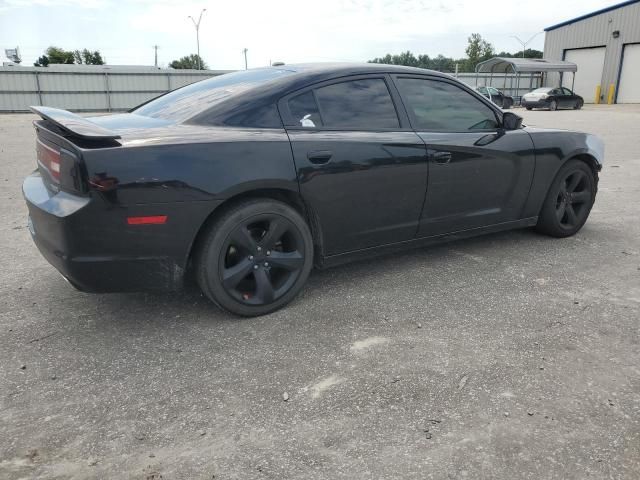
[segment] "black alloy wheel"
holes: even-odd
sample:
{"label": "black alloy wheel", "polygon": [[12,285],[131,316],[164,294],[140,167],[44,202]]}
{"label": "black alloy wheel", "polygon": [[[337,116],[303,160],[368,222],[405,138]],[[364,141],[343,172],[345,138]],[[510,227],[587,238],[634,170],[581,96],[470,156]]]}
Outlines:
{"label": "black alloy wheel", "polygon": [[562,183],[560,189],[557,193],[556,204],[556,216],[560,224],[564,228],[573,229],[583,221],[586,216],[590,204],[592,199],[591,184],[587,181],[585,172],[577,170],[568,175]]}
{"label": "black alloy wheel", "polygon": [[250,305],[264,305],[272,303],[286,293],[300,274],[304,264],[303,242],[301,233],[291,221],[279,215],[263,214],[251,218],[237,226],[227,238],[221,251],[221,259],[219,263],[221,281],[227,293],[240,302]]}
{"label": "black alloy wheel", "polygon": [[261,315],[277,309],[289,302],[302,287],[308,276],[312,265],[313,249],[309,228],[298,212],[286,204],[273,200],[264,199],[245,202],[233,208],[215,223],[209,233],[209,240],[204,243],[197,258],[198,282],[203,292],[216,303],[230,312],[244,316]]}
{"label": "black alloy wheel", "polygon": [[541,211],[537,228],[538,230],[553,236],[562,237],[573,235],[583,226],[587,219],[595,199],[596,183],[594,173],[588,165],[578,160],[570,160],[559,172],[551,187]]}
{"label": "black alloy wheel", "polygon": [[556,100],[552,100],[549,105],[549,110],[552,111],[556,111],[558,107],[557,101]]}
{"label": "black alloy wheel", "polygon": [[574,108],[574,109],[578,110],[582,108],[583,104],[584,103],[582,99],[578,99]]}

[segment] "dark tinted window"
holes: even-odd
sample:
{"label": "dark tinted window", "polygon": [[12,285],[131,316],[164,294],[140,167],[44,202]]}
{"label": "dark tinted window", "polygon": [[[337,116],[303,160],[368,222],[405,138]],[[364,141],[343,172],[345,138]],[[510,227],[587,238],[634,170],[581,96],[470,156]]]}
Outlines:
{"label": "dark tinted window", "polygon": [[212,125],[216,125],[233,126],[251,128],[282,128],[282,123],[275,104],[267,104],[267,105],[250,108],[221,119],[212,116],[208,116],[198,121],[198,123]]}
{"label": "dark tinted window", "polygon": [[568,88],[564,88],[563,86],[562,90],[565,96],[566,95],[573,95],[573,93]]}
{"label": "dark tinted window", "polygon": [[380,79],[364,79],[343,82],[320,88],[315,91],[317,100],[319,104],[322,120],[325,127],[362,129],[399,128],[399,122],[391,96],[384,80]]}
{"label": "dark tinted window", "polygon": [[402,78],[398,82],[399,89],[405,100],[406,107],[414,116],[415,128],[424,130],[461,132],[473,130],[494,129],[499,126],[496,116],[493,110],[476,97],[457,86],[442,81]]}
{"label": "dark tinted window", "polygon": [[294,71],[268,68],[264,69],[247,70],[221,75],[180,88],[159,97],[133,110],[136,114],[175,121],[184,121],[211,108],[232,96],[241,94],[258,85],[263,84],[294,73]]}
{"label": "dark tinted window", "polygon": [[289,110],[294,120],[296,126],[299,126],[311,128],[321,126],[323,125],[319,112],[319,110],[312,91],[307,92],[292,98],[288,102]]}

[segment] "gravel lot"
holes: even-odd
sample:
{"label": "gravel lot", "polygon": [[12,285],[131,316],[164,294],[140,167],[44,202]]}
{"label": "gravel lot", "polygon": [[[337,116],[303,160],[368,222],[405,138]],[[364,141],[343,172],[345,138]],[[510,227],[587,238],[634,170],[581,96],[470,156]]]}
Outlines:
{"label": "gravel lot", "polygon": [[606,142],[607,156],[597,201],[588,223],[576,237],[563,240],[547,238],[526,230],[492,235],[313,273],[304,294],[286,309],[266,317],[244,320],[226,317],[193,290],[174,295],[127,294],[93,295],[76,292],[44,261],[29,238],[20,182],[34,167],[33,115],[0,115],[1,282],[0,303],[0,478],[269,479],[345,478],[640,479],[640,105],[630,106],[589,106],[581,111],[518,111],[530,125],[577,129],[599,134]]}

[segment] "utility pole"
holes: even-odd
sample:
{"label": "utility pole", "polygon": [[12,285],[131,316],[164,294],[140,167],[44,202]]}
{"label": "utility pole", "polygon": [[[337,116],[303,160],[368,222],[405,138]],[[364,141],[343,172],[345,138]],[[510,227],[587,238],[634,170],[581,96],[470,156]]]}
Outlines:
{"label": "utility pole", "polygon": [[190,18],[194,25],[196,30],[197,49],[198,63],[198,69],[201,70],[202,68],[199,46],[199,29],[203,13],[206,11],[206,8],[201,10],[197,23],[195,20],[192,16],[188,16],[188,18]]}
{"label": "utility pole", "polygon": [[153,47],[155,52],[155,59],[154,64],[157,69],[158,65],[158,45],[154,45]]}
{"label": "utility pole", "polygon": [[522,46],[522,58],[525,58],[525,54],[526,46],[536,37],[543,32],[539,32],[535,34],[525,42],[526,41],[523,41],[518,37],[514,35],[510,36],[513,38],[517,40]]}
{"label": "utility pole", "polygon": [[248,68],[247,63],[247,54],[248,50],[249,49],[245,48],[243,50],[245,65],[245,70],[249,69]]}

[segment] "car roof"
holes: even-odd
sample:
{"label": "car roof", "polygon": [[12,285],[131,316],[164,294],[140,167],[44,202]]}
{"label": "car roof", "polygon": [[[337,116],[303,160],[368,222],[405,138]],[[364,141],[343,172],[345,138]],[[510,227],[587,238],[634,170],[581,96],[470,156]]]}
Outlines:
{"label": "car roof", "polygon": [[315,83],[321,81],[344,76],[355,75],[383,73],[409,74],[420,75],[432,75],[451,78],[451,75],[427,69],[406,66],[372,63],[321,62],[317,63],[304,63],[266,67],[263,69],[271,69],[294,73],[293,75],[285,75],[278,79],[274,84],[280,84],[288,89],[292,85],[299,85]]}

